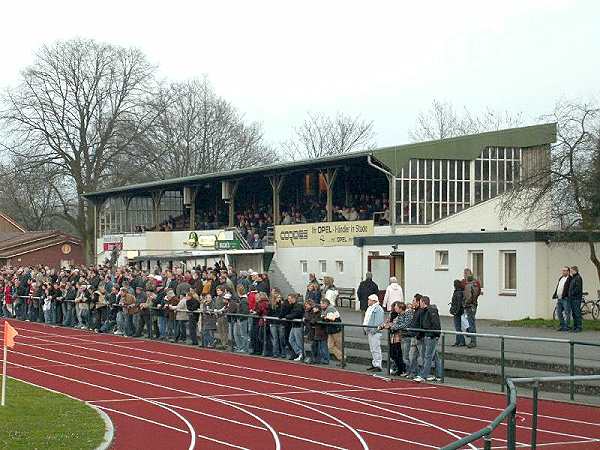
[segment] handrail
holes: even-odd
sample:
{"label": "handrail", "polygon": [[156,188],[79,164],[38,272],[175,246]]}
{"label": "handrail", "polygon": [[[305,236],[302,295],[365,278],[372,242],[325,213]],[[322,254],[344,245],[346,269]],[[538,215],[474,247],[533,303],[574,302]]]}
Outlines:
{"label": "handrail", "polygon": [[464,446],[472,443],[479,439],[484,438],[485,442],[484,450],[491,449],[491,433],[508,417],[516,410],[516,390],[512,381],[512,379],[507,379],[506,384],[508,388],[509,395],[508,396],[508,405],[489,425],[475,432],[441,448],[441,450],[456,450]]}
{"label": "handrail", "polygon": [[507,406],[490,424],[482,429],[443,447],[441,450],[455,450],[472,443],[484,437],[484,449],[491,449],[491,433],[505,420],[509,418],[507,426],[507,446],[508,450],[516,450],[516,427],[517,393],[516,385],[534,383],[531,437],[530,448],[535,449],[537,445],[537,429],[538,395],[539,383],[567,381],[571,382],[578,381],[593,381],[600,380],[600,375],[589,375],[585,376],[547,376],[539,377],[507,378],[506,385],[508,389]]}

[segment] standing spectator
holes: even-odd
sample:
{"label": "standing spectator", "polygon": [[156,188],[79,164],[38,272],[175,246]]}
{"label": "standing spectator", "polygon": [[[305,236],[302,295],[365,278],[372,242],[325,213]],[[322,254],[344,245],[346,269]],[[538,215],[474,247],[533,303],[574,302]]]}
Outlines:
{"label": "standing spectator", "polygon": [[368,297],[373,294],[378,295],[379,289],[376,283],[372,279],[372,272],[365,272],[365,280],[361,281],[358,288],[357,292],[357,296],[360,304],[360,309],[363,313],[363,318],[366,311],[368,307]]}
{"label": "standing spectator", "polygon": [[569,300],[571,305],[573,320],[573,332],[577,333],[582,331],[582,316],[581,305],[583,298],[583,281],[577,266],[571,266],[571,281],[569,285]]}
{"label": "standing spectator", "polygon": [[[238,316],[234,325],[234,334],[237,352],[248,353],[248,318],[244,316]],[[249,315],[248,299],[246,294],[246,290],[242,284],[237,286],[237,291],[239,299],[238,310],[238,314],[243,315]]]}
{"label": "standing spectator", "polygon": [[386,289],[382,307],[383,306],[388,312],[392,312],[392,305],[396,302],[404,302],[404,298],[403,291],[402,287],[398,284],[396,276],[389,279],[390,283]]}
{"label": "standing spectator", "polygon": [[570,271],[570,267],[563,267],[561,270],[561,275],[558,280],[556,288],[552,298],[557,300],[556,309],[560,325],[557,331],[568,331],[569,329],[571,317],[571,307],[569,297],[569,287],[571,280]]}
{"label": "standing spectator", "polygon": [[327,303],[314,304],[314,302],[310,301],[311,309],[309,318],[312,335],[311,349],[312,357],[311,363],[328,365],[330,360],[329,351],[327,347],[327,335],[326,326],[320,323],[322,319],[321,315],[323,310],[323,305],[327,306]]}
{"label": "standing spectator", "polygon": [[214,334],[217,329],[216,317],[213,313],[213,299],[209,296],[205,296],[202,302],[202,332],[203,346],[209,348],[214,348],[215,342]]}
{"label": "standing spectator", "polygon": [[327,297],[321,299],[321,319],[326,322],[329,322],[326,327],[327,339],[327,344],[329,352],[339,361],[338,365],[341,366],[343,362],[342,341],[342,326],[336,323],[341,322],[341,317],[338,311],[334,305],[333,306]]}
{"label": "standing spectator", "polygon": [[321,292],[315,284],[311,283],[310,282],[307,286],[306,296],[306,300],[312,300],[317,306],[320,302],[321,298]]}
{"label": "standing spectator", "polygon": [[[439,381],[442,375],[441,370],[441,362],[437,354],[437,345],[440,334],[441,326],[438,311],[436,306],[431,304],[429,297],[423,296],[420,301],[420,306],[422,310],[420,328],[424,330],[423,334],[424,348],[423,366],[419,375],[413,381],[421,382],[425,380],[430,381]],[[435,375],[431,374],[432,364],[435,368]]]}
{"label": "standing spectator", "polygon": [[[468,332],[471,333],[476,333],[476,314],[478,303],[478,298],[481,292],[480,283],[474,279],[473,275],[468,275],[464,287],[464,312],[466,313],[469,325]],[[467,347],[472,348],[476,347],[477,343],[476,336],[470,336],[470,341]]]}
{"label": "standing spectator", "polygon": [[336,305],[336,301],[338,296],[338,291],[334,284],[334,278],[329,276],[323,276],[323,284],[322,296],[329,300],[330,305]]}
{"label": "standing spectator", "polygon": [[[411,340],[410,339],[409,362],[407,369],[407,376],[414,378],[419,374],[419,369],[422,365],[424,353],[423,340],[423,334],[420,332],[410,332]],[[420,301],[422,297],[422,295],[418,293],[414,295],[411,307],[413,311],[412,321],[409,328],[416,329],[421,329],[421,316],[423,312]]]}
{"label": "standing spectator", "polygon": [[188,297],[186,301],[186,307],[188,311],[190,311],[188,319],[188,331],[191,341],[191,345],[198,345],[197,336],[197,330],[199,318],[199,314],[200,304],[198,295],[195,289],[193,287],[189,293]]}
{"label": "standing spectator", "polygon": [[175,336],[172,342],[177,342],[181,340],[184,343],[186,343],[186,325],[188,321],[187,305],[187,301],[189,298],[189,294],[185,294],[179,301],[176,306],[171,306],[170,308],[175,311]]}
{"label": "standing spectator", "polygon": [[[289,338],[289,342],[292,349],[293,353],[290,357],[291,360],[297,361],[301,361],[304,353],[303,330],[302,321],[292,322]],[[302,304],[298,301],[299,295],[295,293],[288,294],[288,302],[290,305],[290,311],[285,318],[290,321],[295,320],[302,319],[304,315],[304,309]]]}
{"label": "standing spectator", "polygon": [[[272,356],[277,358],[286,356],[285,331],[285,327],[284,324],[277,320],[271,320],[269,323],[272,345]],[[282,304],[283,300],[279,291],[274,289],[273,288],[271,297],[268,315],[271,317],[280,317],[282,312]]]}
{"label": "standing spectator", "polygon": [[364,330],[368,338],[369,348],[372,355],[372,365],[366,370],[376,372],[382,372],[381,331],[381,327],[383,326],[385,318],[384,312],[379,302],[379,297],[375,294],[373,294],[368,297],[368,307],[365,313],[363,324],[366,328]]}
{"label": "standing spectator", "polygon": [[[464,312],[464,289],[462,288],[462,284],[460,280],[454,280],[454,290],[451,301],[449,313],[453,316],[453,321],[456,332],[462,332],[462,316]],[[461,334],[457,334],[455,337],[454,347],[462,347],[466,345],[465,336]]]}
{"label": "standing spectator", "polygon": [[406,371],[402,348],[402,342],[405,331],[410,325],[410,321],[412,320],[412,316],[408,316],[406,313],[407,308],[405,303],[397,302],[392,306],[392,311],[395,315],[394,319],[384,325],[383,328],[388,328],[390,335],[390,359],[395,363],[395,368],[391,372],[392,375],[400,374],[402,376],[406,376]]}
{"label": "standing spectator", "polygon": [[308,296],[308,286],[313,285],[314,289],[320,291],[321,291],[321,287],[319,282],[317,279],[315,274],[314,273],[310,273],[309,275],[309,279],[307,287],[307,298]]}

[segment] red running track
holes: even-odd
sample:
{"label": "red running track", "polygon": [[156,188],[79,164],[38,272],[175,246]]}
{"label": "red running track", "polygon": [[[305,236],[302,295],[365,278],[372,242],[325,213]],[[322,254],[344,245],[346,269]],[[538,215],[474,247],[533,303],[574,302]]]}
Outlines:
{"label": "red running track", "polygon": [[[280,449],[424,449],[437,448],[484,427],[505,407],[505,396],[438,385],[417,384],[406,380],[387,381],[369,375],[266,358],[248,356],[152,341],[134,339],[26,322],[10,321],[19,333],[16,347],[9,353],[9,376],[71,395],[98,407],[107,413],[115,426],[114,449]],[[555,450],[571,449],[576,450],[600,448],[600,408],[549,401],[540,401],[538,425],[538,446]],[[517,441],[524,446],[530,439],[531,400],[519,399]],[[493,448],[506,448],[504,423],[494,434]],[[484,443],[478,442],[468,448],[481,448]]]}

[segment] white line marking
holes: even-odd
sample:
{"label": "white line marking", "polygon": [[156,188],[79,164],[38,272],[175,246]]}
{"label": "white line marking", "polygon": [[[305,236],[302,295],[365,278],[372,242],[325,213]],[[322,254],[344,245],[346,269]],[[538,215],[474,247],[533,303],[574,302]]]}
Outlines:
{"label": "white line marking", "polygon": [[[174,354],[136,348],[136,350],[149,353],[163,355],[175,358],[187,359],[243,369],[256,371],[264,373],[268,373],[290,377],[296,377],[305,380],[305,378],[291,374],[284,374],[267,370],[250,368],[238,366],[233,364],[221,363],[215,361],[198,359]],[[484,405],[475,405],[459,402],[448,401],[426,397],[420,397],[413,395],[390,392],[395,395],[403,395],[419,399],[419,398],[428,399],[434,401],[441,401],[449,403],[479,407],[490,409],[499,410],[498,408],[494,408]],[[93,343],[100,343],[111,346],[125,348],[132,351],[132,348],[110,343],[93,341]],[[160,361],[156,362],[163,362],[168,365],[183,367],[195,370],[206,371],[195,367],[184,366]],[[323,382],[340,385],[361,388],[358,386],[336,382],[330,382],[324,379]],[[36,330],[24,329],[24,330],[52,336],[56,335]],[[569,436],[573,436],[569,434],[544,430],[540,430],[555,434]],[[573,421],[575,420],[550,416],[544,416],[546,417],[560,420]],[[484,420],[468,416],[461,416],[468,419],[486,421]],[[427,412],[435,414],[444,414],[437,411],[424,410]],[[75,338],[81,341],[88,342],[90,341],[82,338]],[[368,399],[362,399],[354,398],[355,401],[364,401]],[[393,404],[389,404],[395,406],[400,407],[403,405]],[[581,436],[574,436],[585,439],[591,439]],[[39,339],[32,336],[28,336],[34,339]],[[123,356],[132,357],[131,355],[121,355]],[[98,351],[102,352],[101,350],[89,349]],[[270,382],[274,384],[283,384],[281,383],[276,383]],[[64,344],[74,346],[74,344]],[[225,375],[232,376],[230,373]],[[405,407],[411,409],[417,408]],[[524,415],[529,413],[520,413]],[[119,355],[114,353],[110,354]]]}

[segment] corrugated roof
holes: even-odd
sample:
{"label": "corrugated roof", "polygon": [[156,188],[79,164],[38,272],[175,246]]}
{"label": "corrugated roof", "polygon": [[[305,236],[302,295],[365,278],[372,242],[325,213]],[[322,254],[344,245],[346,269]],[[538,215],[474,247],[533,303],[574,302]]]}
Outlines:
{"label": "corrugated roof", "polygon": [[111,188],[101,191],[86,193],[81,196],[87,199],[103,198],[118,193],[146,191],[156,189],[170,189],[196,185],[208,180],[215,181],[239,179],[249,175],[266,175],[310,169],[332,167],[353,160],[359,161],[371,156],[398,176],[410,158],[472,160],[479,156],[484,148],[490,146],[519,147],[524,148],[549,144],[556,141],[556,123],[550,123],[525,127],[515,128],[405,145],[381,148],[313,159],[279,163],[263,166],[162,180]]}

